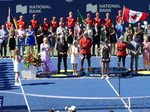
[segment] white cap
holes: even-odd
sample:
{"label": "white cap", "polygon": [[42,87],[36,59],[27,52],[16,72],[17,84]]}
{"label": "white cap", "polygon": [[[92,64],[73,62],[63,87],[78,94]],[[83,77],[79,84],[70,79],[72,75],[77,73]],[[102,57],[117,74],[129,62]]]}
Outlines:
{"label": "white cap", "polygon": [[76,111],[76,107],[75,106],[71,106],[69,109],[69,110]]}
{"label": "white cap", "polygon": [[149,23],[146,21],[143,22],[145,26],[146,25]]}

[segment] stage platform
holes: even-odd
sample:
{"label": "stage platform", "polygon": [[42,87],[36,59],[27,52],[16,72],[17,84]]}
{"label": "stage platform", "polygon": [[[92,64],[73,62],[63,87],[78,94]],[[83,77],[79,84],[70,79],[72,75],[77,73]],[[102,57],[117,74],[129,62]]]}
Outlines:
{"label": "stage platform", "polygon": [[83,75],[83,71],[77,71],[77,75],[73,75],[73,70],[67,70],[66,74],[64,71],[65,70],[61,70],[59,75],[57,72],[58,71],[50,72],[46,72],[38,71],[36,75],[37,78],[67,78],[78,77],[82,77]]}
{"label": "stage platform", "polygon": [[[63,69],[62,71],[61,69],[60,74],[57,74],[57,71],[51,72],[47,72],[47,73],[40,71],[38,71],[36,77],[39,78],[66,78],[81,77],[100,77],[102,76],[101,69],[102,68],[98,68],[94,67],[96,68],[91,69],[93,70],[83,69],[83,71],[79,71],[78,70],[77,75],[73,75],[73,71],[71,70],[67,70],[67,72],[66,74]],[[119,71],[118,68],[114,67],[115,68],[109,68],[109,76],[110,78],[117,77],[129,77],[144,76],[150,76],[150,71],[145,71],[141,69],[138,69],[137,71],[133,69],[133,71],[127,70],[129,69],[125,70],[122,68],[121,67]]]}
{"label": "stage platform", "polygon": [[[72,66],[70,62],[71,60],[68,56],[67,61],[67,67],[68,69],[66,74],[63,70],[64,69],[63,62],[61,64],[61,69],[62,69],[60,74],[57,74],[57,66],[58,58],[55,57],[50,59],[53,59],[51,60],[54,66],[55,70],[54,72],[46,73],[42,73],[42,71],[41,67],[38,68],[37,77],[38,78],[64,78],[81,77],[101,77],[101,57],[91,57],[91,67],[94,69],[91,71],[87,69],[88,67],[87,60],[84,61],[84,69],[83,71],[79,71],[80,69],[80,60],[79,58],[78,65],[78,75],[73,75],[72,70]],[[114,57],[112,56],[111,58],[109,72],[109,77],[131,77],[146,76],[150,76],[150,71],[144,71],[142,67],[143,67],[143,59],[141,55],[139,58],[138,71],[135,71],[133,68],[133,71],[130,71],[130,62],[131,57],[129,56],[126,57],[126,62],[125,67],[129,70],[123,70],[121,67],[120,71],[118,70],[117,65],[117,58],[115,55]]]}

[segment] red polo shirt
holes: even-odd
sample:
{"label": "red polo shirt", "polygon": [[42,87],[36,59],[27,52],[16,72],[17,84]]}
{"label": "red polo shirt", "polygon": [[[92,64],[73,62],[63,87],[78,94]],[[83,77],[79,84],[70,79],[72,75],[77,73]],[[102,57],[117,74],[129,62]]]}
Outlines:
{"label": "red polo shirt", "polygon": [[49,28],[49,23],[42,23],[43,29],[44,30],[48,30]]}
{"label": "red polo shirt", "polygon": [[10,22],[6,22],[6,27],[8,28],[10,28],[14,25]]}
{"label": "red polo shirt", "polygon": [[66,20],[67,26],[70,27],[74,27],[75,23],[75,18],[68,17]]}
{"label": "red polo shirt", "polygon": [[37,20],[32,20],[31,19],[30,24],[32,27],[33,28],[38,28],[39,26],[39,21]]}
{"label": "red polo shirt", "polygon": [[111,28],[112,20],[113,19],[106,19],[104,20],[104,24],[107,28]]}
{"label": "red polo shirt", "polygon": [[18,27],[19,30],[19,26],[22,25],[23,29],[26,29],[27,22],[24,20],[19,20],[17,21]]}
{"label": "red polo shirt", "polygon": [[120,23],[120,21],[122,18],[122,16],[117,16],[116,19],[117,23]]}
{"label": "red polo shirt", "polygon": [[90,27],[94,26],[93,25],[93,20],[91,19],[87,19],[85,20],[87,24],[89,24]]}
{"label": "red polo shirt", "polygon": [[79,51],[83,54],[87,54],[91,53],[91,50],[90,49],[92,45],[92,41],[91,38],[81,38],[79,44],[81,48],[84,47],[86,47],[86,49],[82,49]]}
{"label": "red polo shirt", "polygon": [[51,21],[50,25],[54,28],[57,28],[58,26],[58,22],[56,21]]}
{"label": "red polo shirt", "polygon": [[94,18],[94,24],[97,23],[99,27],[100,26],[102,25],[102,19],[100,18]]}

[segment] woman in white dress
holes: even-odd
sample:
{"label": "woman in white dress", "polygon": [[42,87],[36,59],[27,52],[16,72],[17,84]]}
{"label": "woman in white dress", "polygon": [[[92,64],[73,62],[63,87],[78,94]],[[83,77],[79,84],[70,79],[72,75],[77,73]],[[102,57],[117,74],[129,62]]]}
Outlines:
{"label": "woman in white dress", "polygon": [[73,71],[73,75],[77,75],[77,67],[79,54],[78,46],[78,42],[75,40],[74,39],[73,44],[70,49],[71,57],[71,62]]}
{"label": "woman in white dress", "polygon": [[21,70],[21,66],[20,63],[22,59],[20,59],[18,53],[18,49],[16,49],[14,50],[13,61],[14,65],[15,79],[15,86],[20,86],[21,84],[19,82],[18,78],[20,74]]}

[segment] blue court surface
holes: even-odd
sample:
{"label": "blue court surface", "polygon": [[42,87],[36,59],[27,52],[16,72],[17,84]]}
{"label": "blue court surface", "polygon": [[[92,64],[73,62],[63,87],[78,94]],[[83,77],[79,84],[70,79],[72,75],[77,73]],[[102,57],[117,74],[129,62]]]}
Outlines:
{"label": "blue court surface", "polygon": [[[112,109],[115,112],[148,112],[150,109],[150,76],[142,76],[134,77],[130,76],[126,77],[119,77],[121,78],[115,77],[108,79],[110,80],[104,79],[103,80],[99,77],[85,77],[63,78],[44,78],[28,79],[24,79],[20,75],[20,82],[23,86],[14,86],[14,77],[15,75],[13,71],[13,64],[11,59],[0,59],[0,96],[4,96],[3,109],[4,112],[48,112],[48,109],[53,108],[62,112],[67,112],[64,110],[65,106],[76,106],[78,112],[107,112]],[[92,57],[92,67],[100,67],[100,58],[96,57]],[[111,67],[117,67],[117,58],[112,56],[112,60],[110,64]],[[57,58],[52,58],[52,62],[54,63],[55,69],[57,66]],[[128,69],[130,59],[131,58],[127,57],[126,66]],[[139,63],[139,68],[142,68],[142,57],[140,57]],[[68,57],[68,69],[71,69],[70,60]],[[85,67],[87,67],[87,63],[85,59]],[[63,70],[63,64],[62,67]]]}

